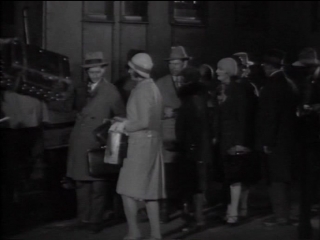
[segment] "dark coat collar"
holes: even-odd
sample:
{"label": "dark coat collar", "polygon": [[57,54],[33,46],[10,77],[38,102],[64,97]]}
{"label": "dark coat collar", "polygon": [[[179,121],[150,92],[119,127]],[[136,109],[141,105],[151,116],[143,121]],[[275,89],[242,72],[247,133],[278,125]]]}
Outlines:
{"label": "dark coat collar", "polygon": [[204,93],[205,89],[205,87],[202,83],[198,82],[193,82],[195,83],[190,83],[182,86],[178,91],[178,96],[181,98],[190,97],[188,96],[198,95]]}

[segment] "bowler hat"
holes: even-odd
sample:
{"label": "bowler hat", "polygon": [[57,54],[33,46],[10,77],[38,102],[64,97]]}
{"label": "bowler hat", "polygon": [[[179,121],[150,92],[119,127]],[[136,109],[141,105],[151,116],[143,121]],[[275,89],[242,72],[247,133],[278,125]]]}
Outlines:
{"label": "bowler hat", "polygon": [[173,46],[175,47],[171,47],[171,52],[169,58],[163,60],[166,60],[164,61],[177,60],[188,60],[192,59],[191,57],[187,55],[187,54],[184,47],[182,46]]}
{"label": "bowler hat", "polygon": [[254,65],[254,62],[250,61],[247,53],[245,52],[239,52],[232,55],[238,56],[241,60],[243,65],[247,66],[251,66]]}
{"label": "bowler hat", "polygon": [[311,48],[305,48],[301,50],[298,57],[298,61],[295,62],[291,65],[295,66],[299,66],[314,65],[320,65],[320,61],[317,58],[317,53],[315,49]]}
{"label": "bowler hat", "polygon": [[268,51],[267,51],[264,56],[262,62],[264,63],[273,65],[279,67],[284,66],[284,64],[285,52],[281,50],[277,49],[272,49]]}
{"label": "bowler hat", "polygon": [[105,66],[109,64],[108,61],[107,63],[103,57],[103,53],[101,52],[89,52],[88,54],[87,52],[84,62],[85,63],[81,66],[84,68],[88,68],[100,66]]}

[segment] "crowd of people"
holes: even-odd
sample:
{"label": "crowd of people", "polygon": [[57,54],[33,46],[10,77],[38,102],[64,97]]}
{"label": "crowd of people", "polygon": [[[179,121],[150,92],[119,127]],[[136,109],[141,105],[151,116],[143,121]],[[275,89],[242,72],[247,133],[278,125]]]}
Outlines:
{"label": "crowd of people", "polygon": [[[78,115],[70,140],[67,168],[67,176],[76,182],[78,227],[84,228],[88,227],[95,232],[102,230],[101,225],[107,197],[108,178],[97,178],[90,176],[87,163],[87,150],[101,146],[92,132],[106,120],[114,119],[110,130],[129,135],[127,156],[119,173],[115,189],[122,199],[123,206],[128,225],[128,232],[124,240],[141,239],[137,218],[140,203],[144,201],[151,227],[150,239],[162,239],[160,222],[168,222],[171,211],[176,207],[182,209],[187,229],[195,226],[200,228],[206,225],[206,219],[203,213],[203,207],[206,201],[206,193],[210,180],[219,178],[224,187],[226,212],[224,219],[226,224],[235,225],[248,215],[248,199],[250,188],[260,180],[265,179],[269,187],[269,194],[274,215],[263,222],[267,226],[283,226],[291,223],[290,208],[290,185],[298,168],[301,190],[299,227],[302,235],[310,234],[310,208],[320,197],[317,188],[319,183],[320,159],[320,62],[314,49],[306,48],[301,51],[297,61],[291,64],[285,63],[285,52],[275,49],[267,51],[259,64],[251,61],[247,53],[239,52],[219,60],[216,66],[205,64],[195,67],[189,65],[190,57],[183,46],[173,46],[169,58],[163,60],[168,63],[169,74],[157,80],[150,78],[153,67],[152,56],[143,51],[137,51],[128,56],[128,76],[117,87],[102,77],[108,64],[100,52],[88,53],[83,66],[89,78],[89,95],[87,103]],[[260,69],[263,74],[255,74],[255,69]]]}

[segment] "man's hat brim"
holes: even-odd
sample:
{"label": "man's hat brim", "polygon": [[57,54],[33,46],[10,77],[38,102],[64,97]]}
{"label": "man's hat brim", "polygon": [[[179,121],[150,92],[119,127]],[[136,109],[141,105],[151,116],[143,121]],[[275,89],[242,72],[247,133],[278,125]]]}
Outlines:
{"label": "man's hat brim", "polygon": [[307,62],[303,61],[297,61],[292,64],[294,66],[301,66],[299,67],[310,65],[320,65],[320,61],[317,59],[314,61]]}
{"label": "man's hat brim", "polygon": [[100,62],[102,63],[98,63],[86,64],[82,65],[83,68],[89,68],[101,66],[102,68],[102,66],[106,66],[110,64],[107,62]]}
{"label": "man's hat brim", "polygon": [[255,63],[251,61],[249,61],[246,63],[250,66],[254,65]]}

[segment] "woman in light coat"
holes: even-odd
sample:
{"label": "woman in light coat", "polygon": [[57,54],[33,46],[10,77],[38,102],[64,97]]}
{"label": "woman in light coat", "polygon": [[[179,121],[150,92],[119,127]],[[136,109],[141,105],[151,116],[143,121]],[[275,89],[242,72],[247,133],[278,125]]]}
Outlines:
{"label": "woman in light coat", "polygon": [[159,204],[158,200],[166,197],[164,179],[164,166],[162,154],[161,119],[163,113],[162,98],[160,93],[154,82],[150,77],[150,72],[152,68],[153,64],[149,55],[144,53],[138,53],[128,62],[129,70],[132,80],[137,81],[137,85],[132,91],[128,101],[127,110],[127,119],[119,118],[114,119],[119,121],[114,123],[110,130],[124,132],[129,135],[129,142],[127,158],[125,160],[118,179],[117,192],[122,196],[126,217],[128,222],[129,230],[127,236],[123,239],[141,239],[140,231],[138,227],[137,220],[138,201],[144,201],[146,204],[147,211],[151,226],[151,235],[150,239],[161,239],[159,212]]}

